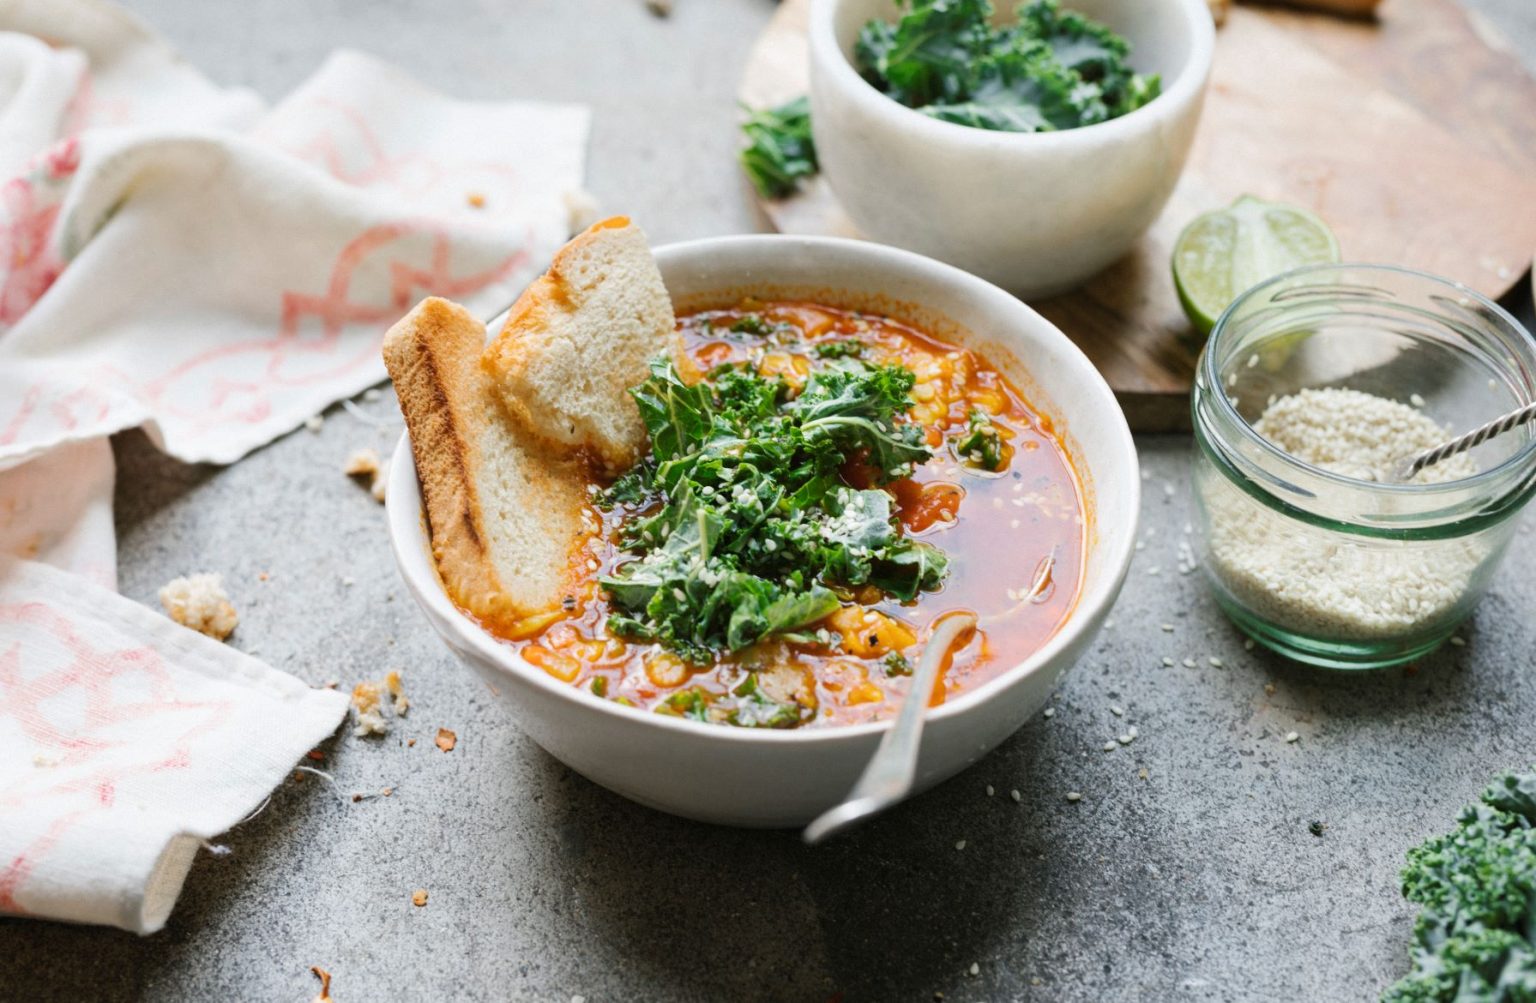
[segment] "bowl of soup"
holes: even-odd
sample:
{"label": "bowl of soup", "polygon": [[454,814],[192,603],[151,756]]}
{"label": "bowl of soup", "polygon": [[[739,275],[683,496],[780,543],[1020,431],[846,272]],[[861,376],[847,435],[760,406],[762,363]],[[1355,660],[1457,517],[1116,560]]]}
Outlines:
{"label": "bowl of soup", "polygon": [[[583,560],[585,579],[558,613],[511,633],[488,628],[447,599],[434,567],[409,441],[403,440],[390,468],[388,528],[403,579],[435,630],[502,698],[520,727],[549,753],[589,779],[640,803],[693,819],[753,827],[799,826],[844,799],[908,694],[910,675],[933,621],[954,609],[976,613],[980,626],[953,648],[931,694],[918,771],[917,789],[929,788],[981,758],[1037,712],[1096,633],[1123,583],[1132,552],[1140,485],[1135,446],[1111,391],[1083,354],[1061,332],[1007,292],[958,269],[902,250],[857,241],[745,235],[672,244],[655,250],[688,360],[718,409],[749,380],[772,380],[781,407],[798,413],[796,436],[830,425],[809,400],[844,393],[852,372],[893,380],[901,411],[882,426],[894,453],[875,464],[866,450],[822,476],[840,500],[837,524],[820,523],[814,533],[864,541],[868,527],[886,525],[884,540],[847,548],[864,567],[806,587],[794,625],[737,650],[702,654],[678,639],[694,626],[674,616],[659,634],[629,594],[648,531],[681,493],[652,464],[633,491],[610,479],[591,483],[595,517]],[[711,462],[703,492],[744,491],[746,461],[723,423],[726,463]],[[785,531],[782,518],[772,532],[745,527],[736,543],[763,558]],[[804,471],[775,474],[789,493],[806,491]],[[760,477],[752,491],[773,495],[764,513],[791,511]]]}

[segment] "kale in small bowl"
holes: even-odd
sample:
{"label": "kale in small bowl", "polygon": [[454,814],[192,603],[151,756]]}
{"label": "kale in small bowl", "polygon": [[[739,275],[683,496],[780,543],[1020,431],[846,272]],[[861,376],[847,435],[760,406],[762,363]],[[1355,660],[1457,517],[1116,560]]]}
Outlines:
{"label": "kale in small bowl", "polygon": [[936,119],[984,129],[1019,132],[1040,132],[1075,128],[1115,119],[1146,104],[1160,94],[1160,77],[1136,73],[1129,65],[1130,43],[1103,24],[1060,7],[1058,0],[1038,0],[1018,6],[1016,23],[994,25],[992,0],[897,0],[905,11],[896,22],[872,19],[863,26],[854,50],[854,65],[866,81],[891,98]]}

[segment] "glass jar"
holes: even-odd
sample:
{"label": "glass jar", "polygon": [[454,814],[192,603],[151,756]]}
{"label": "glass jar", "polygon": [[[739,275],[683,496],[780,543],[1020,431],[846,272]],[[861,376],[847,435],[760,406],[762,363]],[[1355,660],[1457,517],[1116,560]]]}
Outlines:
{"label": "glass jar", "polygon": [[1536,489],[1536,439],[1529,425],[1493,439],[1471,452],[1477,473],[1441,483],[1383,483],[1342,475],[1302,462],[1259,434],[1253,426],[1273,401],[1306,388],[1348,388],[1417,407],[1454,436],[1536,399],[1536,342],[1512,317],[1482,296],[1458,284],[1421,273],[1386,266],[1328,265],[1296,270],[1248,290],[1219,319],[1198,364],[1192,402],[1195,442],[1193,477],[1199,512],[1199,561],[1220,605],[1241,629],[1261,643],[1296,660],[1336,668],[1375,668],[1418,658],[1447,639],[1480,598],[1508,547],[1520,510]]}

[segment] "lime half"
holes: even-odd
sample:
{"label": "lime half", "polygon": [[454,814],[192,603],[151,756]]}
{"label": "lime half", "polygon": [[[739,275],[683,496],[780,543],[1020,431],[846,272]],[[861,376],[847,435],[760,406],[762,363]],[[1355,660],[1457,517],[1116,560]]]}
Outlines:
{"label": "lime half", "polygon": [[1208,335],[1219,315],[1241,294],[1258,283],[1302,265],[1339,262],[1339,243],[1324,221],[1309,211],[1295,206],[1242,196],[1228,208],[1205,213],[1189,224],[1180,235],[1174,248],[1172,265],[1174,281],[1185,312],[1197,330]]}

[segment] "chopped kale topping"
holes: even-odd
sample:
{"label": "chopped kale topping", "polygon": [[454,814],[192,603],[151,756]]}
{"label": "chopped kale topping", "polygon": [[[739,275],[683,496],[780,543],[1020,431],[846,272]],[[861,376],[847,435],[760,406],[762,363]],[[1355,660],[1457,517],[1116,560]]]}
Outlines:
{"label": "chopped kale topping", "polygon": [[667,361],[654,362],[650,378],[632,391],[651,439],[651,454],[599,498],[601,504],[630,506],[622,528],[623,559],[614,573],[600,580],[614,607],[608,627],[616,635],[659,643],[692,662],[704,663],[773,635],[808,638],[804,631],[841,605],[834,589],[871,585],[904,601],[942,584],[948,559],[940,549],[900,534],[890,493],[878,487],[858,488],[843,478],[844,466],[856,458],[881,484],[905,476],[931,455],[917,426],[896,420],[909,408],[914,375],[904,367],[844,359],[825,363],[794,397],[786,381],[728,365],[717,369],[706,381],[690,387]]}
{"label": "chopped kale topping", "polygon": [[1000,471],[1004,465],[1004,455],[1001,437],[989,414],[982,409],[974,408],[969,415],[967,433],[955,442],[955,449],[960,458],[968,464],[992,472]]}
{"label": "chopped kale topping", "polygon": [[865,349],[864,343],[856,340],[823,341],[813,346],[813,352],[818,358],[829,359],[857,357],[861,356]]}

